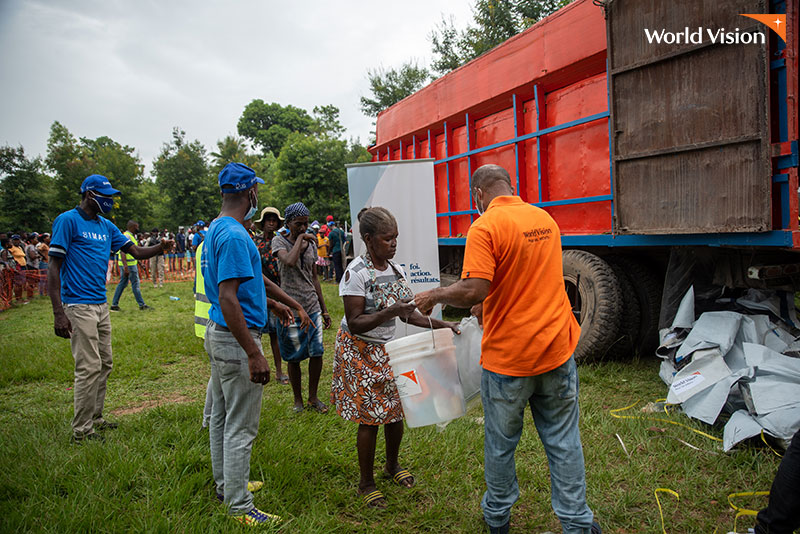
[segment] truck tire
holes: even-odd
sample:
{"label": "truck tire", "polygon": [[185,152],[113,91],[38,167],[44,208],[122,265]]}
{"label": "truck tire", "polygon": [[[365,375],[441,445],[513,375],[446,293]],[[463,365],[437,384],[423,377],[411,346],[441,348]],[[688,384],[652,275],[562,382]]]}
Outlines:
{"label": "truck tire", "polygon": [[616,340],[609,349],[609,356],[614,359],[623,360],[630,360],[638,355],[638,349],[637,342],[639,335],[641,316],[640,303],[635,289],[629,275],[615,256],[609,256],[606,260],[613,269],[619,283],[621,298],[621,310],[619,332]]}
{"label": "truck tire", "polygon": [[661,297],[663,289],[663,283],[653,269],[642,261],[631,257],[618,257],[616,261],[623,270],[629,276],[639,302],[640,312],[640,318],[639,331],[635,342],[635,346],[638,353],[647,357],[655,355],[655,351],[659,343],[658,324],[659,320]]}
{"label": "truck tire", "polygon": [[618,336],[621,302],[619,284],[611,267],[596,255],[580,250],[568,250],[563,252],[563,275],[566,289],[575,315],[581,327],[581,334],[574,354],[577,361],[595,361],[605,358],[610,348]]}

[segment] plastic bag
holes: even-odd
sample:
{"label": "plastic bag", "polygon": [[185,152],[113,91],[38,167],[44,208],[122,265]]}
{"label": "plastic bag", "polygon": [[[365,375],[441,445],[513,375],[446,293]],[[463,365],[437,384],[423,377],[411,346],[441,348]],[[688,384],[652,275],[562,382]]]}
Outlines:
{"label": "plastic bag", "polygon": [[482,370],[480,365],[482,329],[478,323],[477,317],[473,316],[461,320],[459,327],[462,334],[454,336],[455,349],[459,376],[465,401],[468,402],[480,394]]}

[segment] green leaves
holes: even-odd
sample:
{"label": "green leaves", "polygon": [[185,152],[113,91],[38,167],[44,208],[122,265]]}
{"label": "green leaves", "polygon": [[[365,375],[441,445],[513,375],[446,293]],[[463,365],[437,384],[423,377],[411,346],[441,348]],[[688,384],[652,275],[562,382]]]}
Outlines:
{"label": "green leaves", "polygon": [[374,70],[370,69],[367,74],[373,98],[360,97],[361,110],[364,114],[371,117],[377,117],[378,113],[414,93],[428,82],[430,75],[426,68],[418,66],[414,61],[403,64],[399,69],[384,69],[380,67]]}
{"label": "green leaves", "polygon": [[264,154],[271,152],[277,156],[291,133],[296,132],[308,134],[312,132],[315,123],[305,110],[289,105],[285,106],[275,103],[266,104],[262,99],[255,99],[246,106],[237,126],[239,134],[249,139],[256,145],[262,148]]}

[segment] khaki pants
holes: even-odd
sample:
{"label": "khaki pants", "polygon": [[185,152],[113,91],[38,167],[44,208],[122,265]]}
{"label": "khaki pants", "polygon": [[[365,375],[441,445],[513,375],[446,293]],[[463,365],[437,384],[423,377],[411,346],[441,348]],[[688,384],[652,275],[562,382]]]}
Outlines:
{"label": "khaki pants", "polygon": [[163,284],[165,277],[165,271],[164,256],[159,254],[150,258],[150,268],[152,275],[152,281],[155,288],[159,284]]}
{"label": "khaki pants", "polygon": [[111,327],[109,311],[107,303],[101,304],[76,304],[64,306],[65,312],[72,326],[71,343],[72,354],[75,362],[74,379],[74,417],[72,423],[73,435],[80,436],[93,432],[93,423],[103,421],[102,414],[108,377],[112,369]]}

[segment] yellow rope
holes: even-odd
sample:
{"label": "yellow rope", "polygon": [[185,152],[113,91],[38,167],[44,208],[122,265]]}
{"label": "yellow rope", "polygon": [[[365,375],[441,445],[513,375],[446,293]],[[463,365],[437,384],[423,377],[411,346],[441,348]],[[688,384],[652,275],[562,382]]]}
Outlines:
{"label": "yellow rope", "polygon": [[743,492],[733,493],[728,495],[728,501],[731,508],[737,512],[734,519],[734,531],[738,531],[738,518],[745,516],[756,516],[759,512],[756,510],[752,510],[737,506],[733,502],[733,498],[739,497],[756,496],[768,496],[770,491],[753,491],[751,492]]}
{"label": "yellow rope", "polygon": [[658,488],[654,490],[654,493],[659,511],[662,529],[663,534],[666,534],[664,523],[663,511],[658,494],[660,493],[668,493],[674,496],[679,501],[680,499],[679,494],[673,490],[666,488]]}
{"label": "yellow rope", "polygon": [[766,441],[765,436],[765,435],[763,428],[760,434],[762,440],[767,447],[777,456],[781,458],[783,456],[779,453]]}
{"label": "yellow rope", "polygon": [[723,442],[723,440],[679,422],[673,421],[668,419],[649,417],[626,415],[619,415],[618,412],[622,412],[631,408],[637,405],[640,401],[636,401],[630,405],[622,408],[614,409],[609,411],[612,417],[623,419],[642,419],[663,422],[685,428],[695,433],[712,440],[719,442]]}

